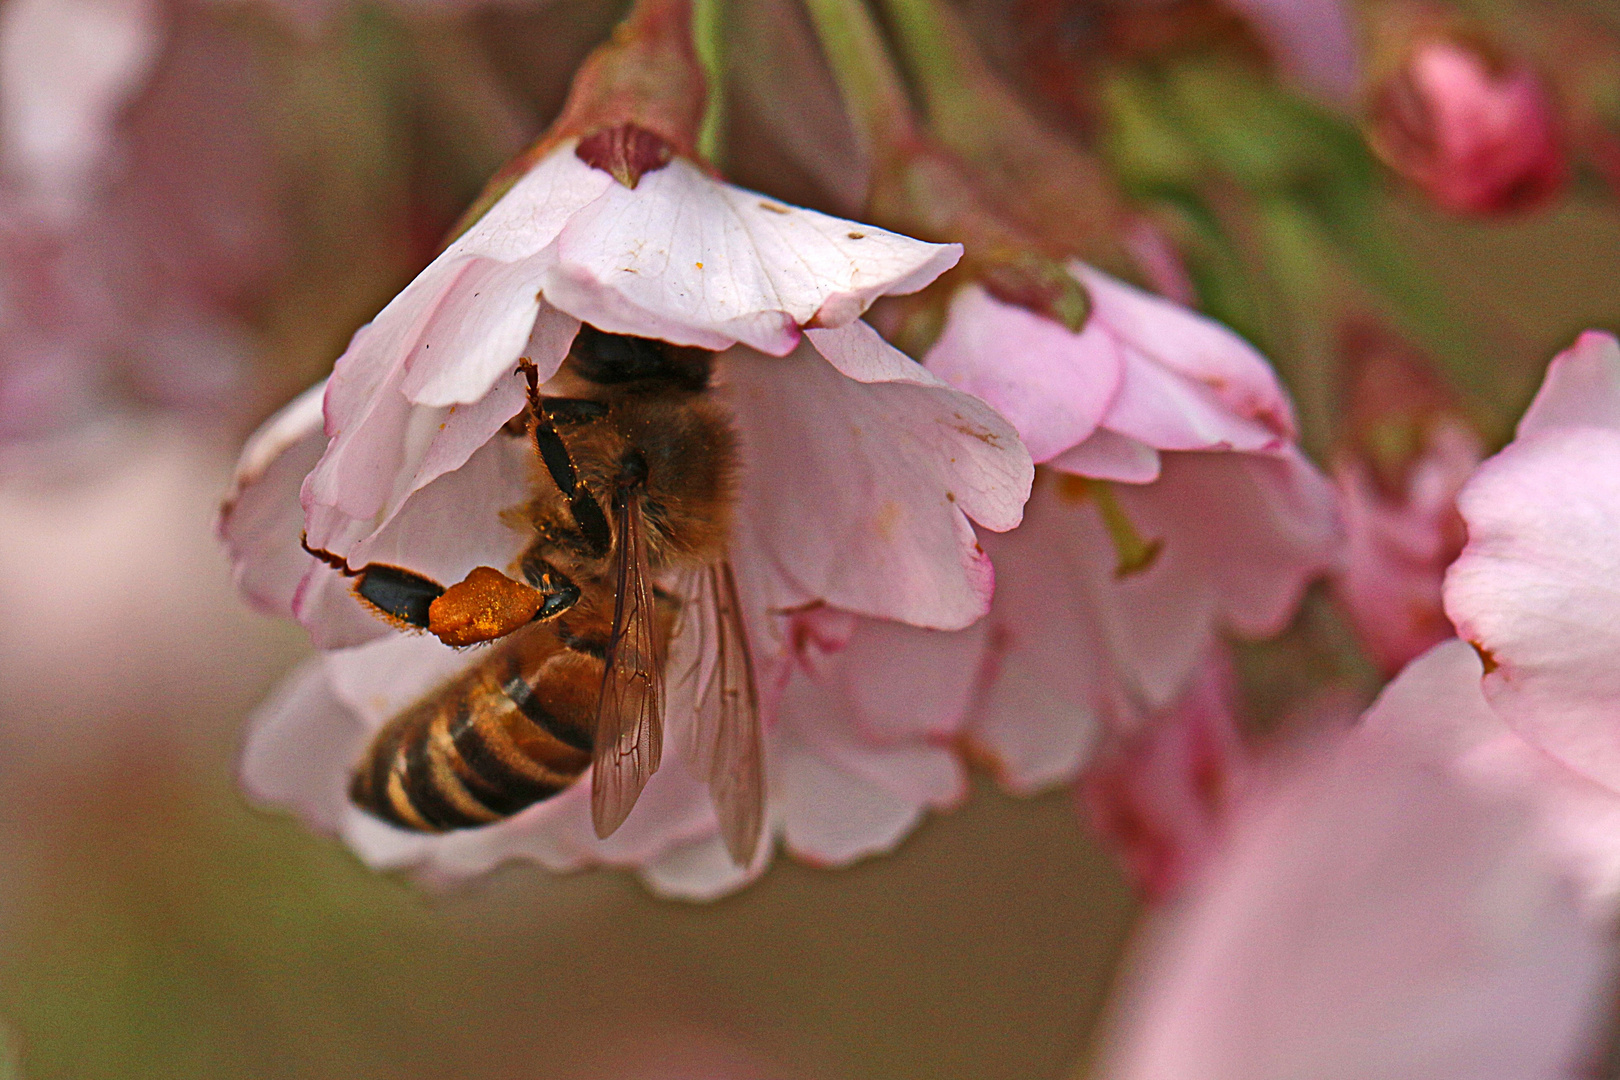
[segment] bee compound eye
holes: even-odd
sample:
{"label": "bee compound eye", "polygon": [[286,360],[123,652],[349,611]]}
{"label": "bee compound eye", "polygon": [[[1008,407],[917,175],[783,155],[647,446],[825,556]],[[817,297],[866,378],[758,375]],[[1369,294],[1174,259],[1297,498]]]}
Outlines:
{"label": "bee compound eye", "polygon": [[430,609],[433,602],[445,592],[444,588],[430,579],[403,569],[383,564],[369,564],[359,575],[354,591],[360,598],[390,617],[414,627],[427,628],[430,623]]}

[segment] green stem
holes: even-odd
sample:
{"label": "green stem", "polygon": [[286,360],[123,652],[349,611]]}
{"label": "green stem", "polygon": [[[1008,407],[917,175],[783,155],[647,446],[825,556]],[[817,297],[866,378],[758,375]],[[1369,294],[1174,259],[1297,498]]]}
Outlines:
{"label": "green stem", "polygon": [[910,143],[916,136],[916,122],[904,82],[884,42],[878,26],[862,0],[805,0],[813,25],[846,106],[866,147],[873,152]]}
{"label": "green stem", "polygon": [[1121,579],[1150,569],[1163,549],[1163,538],[1144,539],[1119,503],[1109,482],[1089,478],[1086,482],[1088,495],[1094,500],[1115,548],[1117,561],[1114,576]]}
{"label": "green stem", "polygon": [[704,73],[707,93],[705,113],[697,138],[697,151],[708,163],[717,168],[723,167],[725,125],[727,117],[727,99],[726,88],[727,54],[724,30],[727,0],[693,0],[693,23],[694,45]]}

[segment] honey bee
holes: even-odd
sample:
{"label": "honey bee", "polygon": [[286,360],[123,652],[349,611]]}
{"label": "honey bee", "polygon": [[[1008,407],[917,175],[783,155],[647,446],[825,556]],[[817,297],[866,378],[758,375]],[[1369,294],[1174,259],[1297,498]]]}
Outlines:
{"label": "honey bee", "polygon": [[667,646],[676,632],[694,634],[694,658],[679,678],[693,683],[689,754],[711,792],[728,852],[741,865],[751,859],[761,833],[763,782],[757,694],[735,580],[726,557],[737,467],[737,440],[728,415],[709,391],[713,353],[607,332],[583,325],[550,390],[567,396],[542,395],[534,367],[525,360],[518,367],[528,384],[528,413],[507,426],[532,440],[540,465],[531,499],[503,515],[534,535],[516,564],[517,578],[483,566],[449,589],[406,568],[374,563],[354,569],[332,552],[304,549],[355,580],[354,593],[374,611],[403,629],[428,630],[450,646],[494,642],[474,662],[388,722],[375,736],[351,778],[350,799],[372,815],[409,830],[436,832],[489,825],[560,792],[592,768],[592,817],[597,836],[606,838],[624,821],[662,757]]}

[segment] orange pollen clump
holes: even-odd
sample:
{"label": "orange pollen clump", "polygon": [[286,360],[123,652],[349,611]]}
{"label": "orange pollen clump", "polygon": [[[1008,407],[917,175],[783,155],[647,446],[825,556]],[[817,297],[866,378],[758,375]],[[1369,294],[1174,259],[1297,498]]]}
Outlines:
{"label": "orange pollen clump", "polygon": [[431,603],[428,630],[446,644],[459,647],[475,644],[504,636],[530,622],[541,609],[545,597],[539,591],[490,567],[482,566],[475,569],[461,582],[452,586]]}

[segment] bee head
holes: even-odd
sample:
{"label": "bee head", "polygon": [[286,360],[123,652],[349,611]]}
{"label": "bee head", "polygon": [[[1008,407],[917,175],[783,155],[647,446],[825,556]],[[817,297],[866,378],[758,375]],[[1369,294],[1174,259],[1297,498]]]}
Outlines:
{"label": "bee head", "polygon": [[584,323],[573,343],[569,359],[581,377],[599,385],[615,385],[654,380],[674,384],[684,390],[699,392],[707,388],[713,353],[701,349],[675,345],[661,340],[608,333]]}

